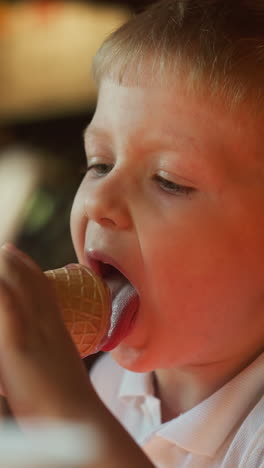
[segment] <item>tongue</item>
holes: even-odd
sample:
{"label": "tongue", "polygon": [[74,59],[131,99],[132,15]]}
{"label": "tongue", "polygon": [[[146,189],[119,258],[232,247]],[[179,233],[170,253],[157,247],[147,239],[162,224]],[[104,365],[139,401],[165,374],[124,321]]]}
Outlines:
{"label": "tongue", "polygon": [[108,351],[116,347],[127,334],[129,330],[132,319],[138,307],[138,294],[132,285],[121,273],[116,272],[110,277],[105,279],[106,282],[111,292],[112,298],[112,312],[110,326],[103,346],[101,349],[104,351]]}

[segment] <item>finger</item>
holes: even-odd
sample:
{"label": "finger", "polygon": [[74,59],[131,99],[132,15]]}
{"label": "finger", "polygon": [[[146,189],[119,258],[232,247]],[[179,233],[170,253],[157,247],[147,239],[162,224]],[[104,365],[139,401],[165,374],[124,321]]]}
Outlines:
{"label": "finger", "polygon": [[2,285],[2,296],[4,293],[3,289],[4,284],[10,290],[9,293],[12,292],[16,299],[22,309],[26,308],[30,311],[33,305],[33,298],[31,292],[27,283],[30,283],[33,291],[35,281],[32,282],[29,278],[28,271],[28,267],[12,252],[1,247],[0,252],[0,279],[3,280]]}
{"label": "finger", "polygon": [[11,245],[4,245],[0,250],[0,278],[3,278],[16,295],[26,314],[32,318],[38,311],[38,310],[43,308],[43,303],[44,299],[49,303],[54,303],[55,301],[54,294],[48,280],[36,263],[25,254]]}
{"label": "finger", "polygon": [[25,332],[25,318],[20,304],[16,296],[10,287],[4,279],[0,278],[0,364],[7,357],[14,347],[24,348],[25,344],[26,333]]}
{"label": "finger", "polygon": [[6,243],[1,246],[2,250],[9,252],[9,253],[14,255],[18,259],[25,264],[31,269],[40,274],[42,274],[42,271],[37,263],[30,257],[24,252],[17,248],[14,244],[10,243]]}

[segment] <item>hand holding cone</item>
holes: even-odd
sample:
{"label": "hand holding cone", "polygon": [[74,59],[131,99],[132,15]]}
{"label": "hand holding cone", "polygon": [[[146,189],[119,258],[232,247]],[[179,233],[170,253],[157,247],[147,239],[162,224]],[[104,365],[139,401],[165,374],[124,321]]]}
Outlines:
{"label": "hand holding cone", "polygon": [[82,358],[83,358],[100,350],[110,325],[111,307],[110,292],[103,280],[88,268],[79,264],[73,264],[58,269],[46,271],[45,274],[52,283],[60,310],[65,324],[69,331],[77,347]]}

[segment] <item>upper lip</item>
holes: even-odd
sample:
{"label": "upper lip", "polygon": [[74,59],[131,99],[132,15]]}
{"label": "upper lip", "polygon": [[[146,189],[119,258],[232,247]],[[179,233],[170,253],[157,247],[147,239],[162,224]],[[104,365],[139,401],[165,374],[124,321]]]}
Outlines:
{"label": "upper lip", "polygon": [[103,276],[102,271],[101,263],[105,264],[110,265],[120,272],[120,273],[128,279],[128,276],[125,270],[114,258],[107,254],[103,252],[96,250],[92,249],[88,249],[85,253],[85,258],[88,264],[88,268],[89,266],[97,275],[101,277]]}

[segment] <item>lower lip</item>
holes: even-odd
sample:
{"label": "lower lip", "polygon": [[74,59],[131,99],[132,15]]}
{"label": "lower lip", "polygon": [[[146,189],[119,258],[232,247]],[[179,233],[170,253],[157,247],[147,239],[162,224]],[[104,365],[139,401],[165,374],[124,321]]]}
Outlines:
{"label": "lower lip", "polygon": [[139,297],[137,296],[129,305],[127,308],[129,310],[124,310],[122,316],[113,333],[106,341],[101,349],[101,351],[107,352],[112,350],[119,345],[121,341],[127,337],[131,332],[133,328],[136,321],[137,313],[139,306]]}

